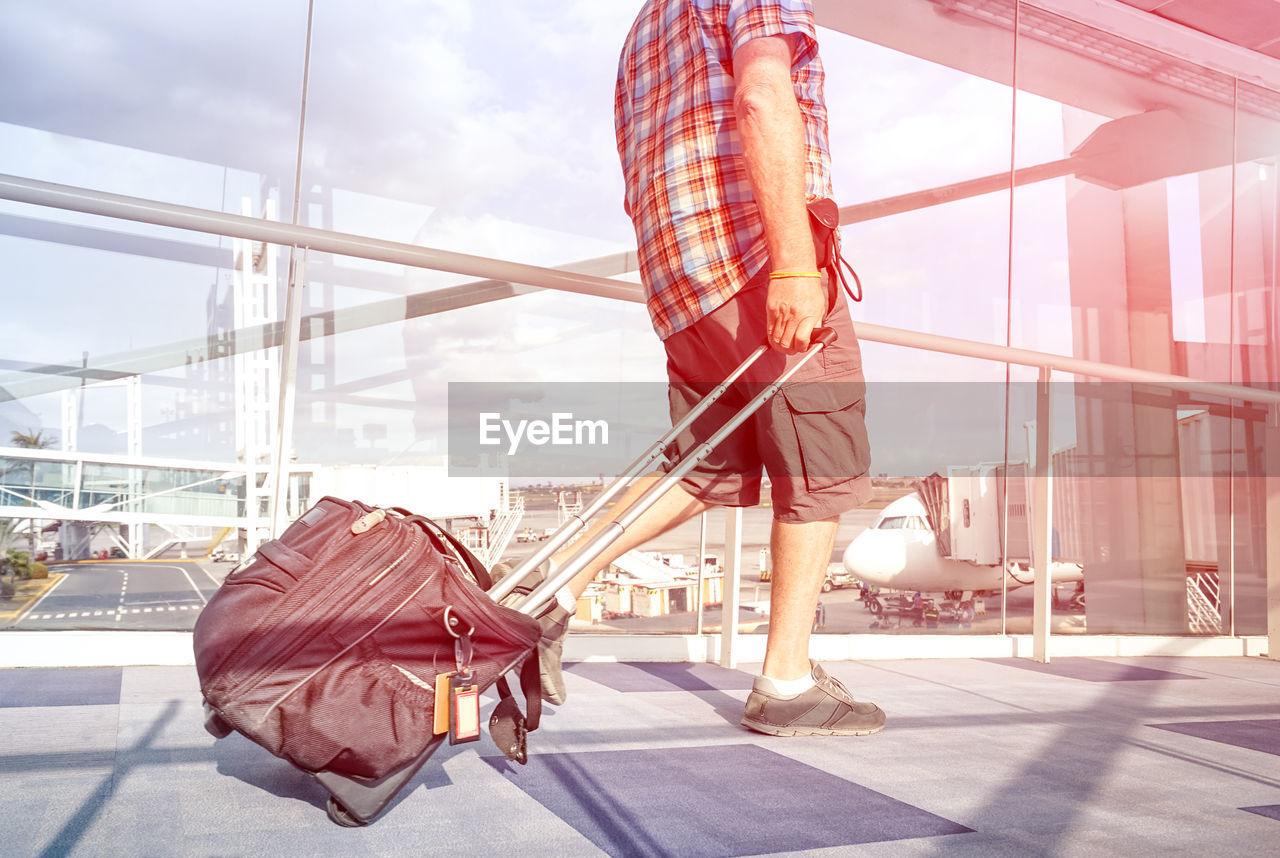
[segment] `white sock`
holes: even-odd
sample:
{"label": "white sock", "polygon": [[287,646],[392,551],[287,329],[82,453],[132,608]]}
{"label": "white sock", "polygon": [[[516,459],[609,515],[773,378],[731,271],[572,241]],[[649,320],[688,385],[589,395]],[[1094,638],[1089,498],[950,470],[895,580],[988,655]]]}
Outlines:
{"label": "white sock", "polygon": [[815,683],[811,673],[797,679],[791,680],[783,680],[773,679],[762,674],[754,679],[753,689],[776,697],[792,698],[814,687]]}

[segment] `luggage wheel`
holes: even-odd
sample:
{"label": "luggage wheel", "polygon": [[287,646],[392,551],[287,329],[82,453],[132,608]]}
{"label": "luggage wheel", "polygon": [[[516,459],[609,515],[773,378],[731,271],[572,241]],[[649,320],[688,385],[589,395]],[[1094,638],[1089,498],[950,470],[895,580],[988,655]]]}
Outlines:
{"label": "luggage wheel", "polygon": [[327,812],[330,819],[339,826],[346,827],[361,827],[367,824],[351,815],[345,807],[333,797],[331,795],[327,804]]}
{"label": "luggage wheel", "polygon": [[204,719],[204,725],[206,730],[217,739],[223,738],[230,734],[233,728],[223,719],[221,715],[206,702],[203,703]]}

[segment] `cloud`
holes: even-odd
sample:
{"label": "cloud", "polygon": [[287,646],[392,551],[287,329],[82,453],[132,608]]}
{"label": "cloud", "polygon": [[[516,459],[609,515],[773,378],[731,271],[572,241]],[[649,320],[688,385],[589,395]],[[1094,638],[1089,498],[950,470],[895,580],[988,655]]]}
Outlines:
{"label": "cloud", "polygon": [[255,4],[241,0],[217,4],[184,4],[179,15],[172,4],[159,2],[93,3],[76,0],[48,4],[37,0],[11,0],[0,9],[0,78],[19,83],[0,90],[0,119],[75,136],[215,163],[277,173],[287,168],[296,145],[297,96],[305,19],[281,4]]}
{"label": "cloud", "polygon": [[[304,150],[304,182],[519,220],[625,239],[629,229],[621,210],[621,181],[612,139],[612,88],[619,46],[635,10],[625,4],[578,2],[548,6],[507,0],[463,2],[316,4]],[[0,120],[67,135],[257,172],[280,184],[282,199],[291,200],[301,95],[306,4],[261,4],[246,0],[176,7],[146,0],[108,4],[14,0],[0,9],[0,78],[21,83],[0,90]]]}

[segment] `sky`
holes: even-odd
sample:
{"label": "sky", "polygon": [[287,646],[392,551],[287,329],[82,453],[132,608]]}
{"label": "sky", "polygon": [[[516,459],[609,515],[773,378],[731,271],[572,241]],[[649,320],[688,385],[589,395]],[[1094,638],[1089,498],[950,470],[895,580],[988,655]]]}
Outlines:
{"label": "sky", "polygon": [[[316,0],[302,150],[302,187],[329,191],[329,201],[304,200],[299,221],[342,231],[549,266],[631,250],[635,239],[625,214],[611,119],[617,54],[639,2],[483,0],[380,0],[355,5]],[[5,0],[0,12],[0,141],[0,172],[235,213],[245,195],[259,208],[266,187],[286,222],[292,214],[308,6],[305,2],[179,4],[145,0]],[[374,461],[399,461],[438,452],[447,384],[474,381],[661,381],[662,352],[640,305],[555,293],[544,293],[336,337],[330,347],[310,346],[316,359],[331,361],[344,396],[335,404],[302,396],[303,414],[344,425],[341,438],[299,438],[303,457],[345,457],[353,444]],[[1012,97],[1007,88],[825,29],[819,36],[825,62],[838,202],[847,205],[1007,170]],[[202,340],[208,330],[208,302],[232,288],[230,270],[0,235],[2,292],[23,297],[22,310],[1,320],[0,376],[24,361],[68,362]],[[867,289],[854,320],[1003,343],[1008,273],[1008,195],[999,193],[845,229],[845,246]],[[1065,354],[1072,348],[1065,262],[1064,184],[1055,180],[1026,190],[1019,221],[1030,227],[1015,264],[1014,343]],[[340,259],[341,284],[308,300],[345,307],[465,282],[468,278]],[[868,375],[885,382],[933,380],[946,372],[965,379],[1003,380],[1004,367],[865,343]],[[1063,157],[1063,125],[1059,106],[1025,94],[1019,97],[1019,163],[1037,163]],[[230,240],[0,202],[0,217],[46,220],[180,242],[184,247],[229,252]],[[158,427],[180,416],[183,367],[149,375],[143,423]],[[61,398],[47,394],[0,404],[0,430],[35,420],[57,427]],[[122,396],[104,390],[88,397],[105,446],[124,429]],[[181,451],[180,442],[153,432],[161,449]],[[946,427],[945,414],[934,415],[932,433]],[[224,440],[212,453],[234,456]]]}

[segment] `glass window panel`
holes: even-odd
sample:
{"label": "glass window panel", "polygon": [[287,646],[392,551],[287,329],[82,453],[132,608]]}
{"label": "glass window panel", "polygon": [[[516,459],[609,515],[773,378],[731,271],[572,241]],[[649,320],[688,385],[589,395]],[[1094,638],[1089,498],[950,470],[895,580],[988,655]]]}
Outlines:
{"label": "glass window panel", "polygon": [[[1218,332],[1227,331],[1227,354],[1219,347],[1214,369],[1236,383],[1275,390],[1278,377],[1276,350],[1276,252],[1280,230],[1277,215],[1280,186],[1276,170],[1280,149],[1280,93],[1240,80],[1236,90],[1237,159],[1234,168],[1231,282],[1229,293],[1230,319],[1216,318]],[[1240,404],[1229,413],[1230,427],[1219,427],[1217,438],[1231,449],[1230,489],[1214,496],[1218,521],[1223,525],[1217,543],[1230,551],[1219,550],[1218,585],[1227,604],[1225,630],[1240,634],[1265,634],[1267,630],[1267,564],[1265,412]]]}
{"label": "glass window panel", "polygon": [[[835,188],[843,213],[843,250],[863,280],[866,297],[853,316],[896,327],[1003,344],[1006,338],[1011,87],[928,59],[938,46],[924,37],[895,51],[841,33],[822,31]],[[877,378],[933,379],[943,358],[931,352],[892,350],[868,343],[863,357]],[[974,30],[987,50],[979,66],[1007,81],[1012,69],[1012,33],[986,35],[986,26]]]}
{"label": "glass window panel", "polygon": [[[236,318],[233,296],[256,257],[264,284],[255,297],[274,298],[280,285],[279,251],[215,236],[5,201],[0,204],[0,247],[13,297],[3,322],[0,385],[7,395],[0,405],[0,443],[13,444],[12,432],[42,431],[56,449],[90,458],[84,462],[40,462],[36,474],[59,474],[38,488],[45,515],[33,524],[58,560],[119,554],[137,558],[157,550],[175,559],[206,554],[227,521],[243,520],[244,473],[202,483],[243,462],[244,440],[238,436],[237,383],[271,384],[270,373],[233,356],[275,312],[262,306],[256,318]],[[0,75],[16,84],[0,93],[0,146],[6,174],[215,211],[279,218],[282,204],[293,196],[306,17],[298,9],[234,2],[158,16],[153,3],[7,3],[0,13]],[[77,587],[93,608],[56,610],[68,589],[61,586],[44,600],[50,611],[24,613],[19,628],[189,628],[203,595],[215,582],[195,564],[135,574],[126,597],[121,599],[121,568],[77,569]],[[156,459],[220,462],[215,472],[157,468]],[[138,464],[94,464],[98,455],[132,460]]]}
{"label": "glass window panel", "polygon": [[[848,214],[844,246],[867,287],[858,320],[1248,385],[1273,383],[1278,94],[1022,3],[950,3],[947,26],[963,19],[965,38],[941,40],[933,29],[861,38],[822,29],[837,194]],[[302,162],[296,160],[306,15],[226,3],[169,32],[143,3],[98,7],[8,3],[0,17],[2,69],[31,84],[0,94],[0,147],[9,173],[210,209],[290,219],[295,168],[301,168],[300,221],[313,226],[460,252],[634,278],[621,254],[634,246],[613,145],[612,90],[618,48],[635,10],[591,1],[553,9],[487,0],[466,5],[317,8]],[[175,569],[138,590],[167,594],[164,621],[120,605],[72,627],[187,627],[207,591],[228,568],[211,557],[237,555],[265,533],[288,253],[278,248],[19,204],[0,203],[0,253],[23,302],[2,323],[0,443],[29,449],[0,458],[0,499],[6,544],[71,557],[163,552]],[[581,491],[588,503],[600,480],[447,478],[449,385],[484,382],[662,383],[663,355],[641,306],[313,252],[306,257],[305,321],[289,450],[290,517],[325,492],[407,504],[443,518],[493,560],[525,557]],[[1257,409],[1058,374],[1052,389],[1054,632],[1264,633],[1265,522],[1261,475],[1263,420]],[[1029,632],[1031,569],[1036,371],[866,342],[876,500],[842,521],[816,626],[821,631]],[[947,532],[949,551],[996,553],[999,584],[980,600],[883,587],[877,613],[844,564],[845,551],[866,531],[910,540],[937,564],[939,532],[920,512],[884,512],[933,472],[955,487],[947,528],[983,526],[983,538]],[[718,632],[721,590],[678,583],[634,583],[631,603],[603,584],[583,603],[579,630]],[[741,631],[768,630],[768,507],[746,513]],[[700,532],[693,522],[654,544],[667,568],[697,569]],[[94,570],[100,599],[118,599],[120,570]],[[722,518],[712,517],[704,553],[723,561]],[[1073,583],[1071,565],[1084,571],[1087,599]],[[65,62],[68,37],[84,62]],[[473,304],[485,288],[507,297]]]}
{"label": "glass window panel", "polygon": [[[969,29],[972,40],[953,41],[944,50],[931,33],[898,34],[889,47],[829,29],[820,33],[827,83],[835,193],[844,215],[843,248],[864,283],[865,301],[853,308],[855,320],[1002,344],[1006,341],[1008,249],[1012,32],[984,24]],[[919,478],[954,464],[989,461],[1002,455],[1003,366],[864,341],[862,347],[869,384],[867,403],[876,496],[871,505],[844,516],[831,559],[829,583],[815,627],[826,633],[918,631],[975,631],[972,598],[914,597],[921,568],[935,569],[938,556],[931,532],[906,527],[885,531],[886,536],[910,539],[923,564],[907,571],[912,590],[892,575],[879,580],[877,597],[864,599],[857,580],[865,530],[874,529],[887,504],[914,491]],[[743,618],[742,630],[765,631],[758,615]],[[972,397],[964,388],[984,388],[985,396]],[[938,62],[939,50],[956,62]],[[855,572],[845,567],[851,549]],[[954,585],[964,597],[965,581]],[[869,551],[879,558],[883,545]],[[902,554],[903,545],[886,550]]]}
{"label": "glass window panel", "polygon": [[[1019,185],[1014,192],[1012,312],[1015,344],[1124,366],[1228,381],[1232,353],[1233,228],[1258,233],[1258,218],[1239,219],[1238,168],[1233,168],[1235,82],[1228,76],[1023,4],[1019,6],[1018,128],[1019,169],[1033,172],[1035,160],[1062,161],[1061,176]],[[1081,378],[1066,379],[1054,398],[1054,527],[1062,560],[1081,560],[1086,597],[1080,623],[1091,633],[1211,634],[1196,588],[1200,577],[1215,573],[1212,544],[1223,538],[1205,522],[1224,523],[1228,489],[1203,469],[1202,457],[1242,431],[1232,414],[1198,416],[1187,394]],[[1255,270],[1264,253],[1245,253]],[[1024,141],[1038,153],[1035,159],[1024,159]]]}

